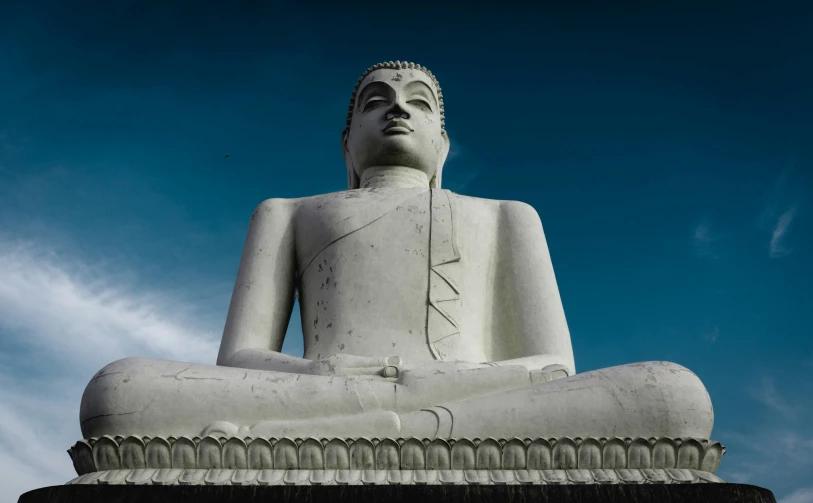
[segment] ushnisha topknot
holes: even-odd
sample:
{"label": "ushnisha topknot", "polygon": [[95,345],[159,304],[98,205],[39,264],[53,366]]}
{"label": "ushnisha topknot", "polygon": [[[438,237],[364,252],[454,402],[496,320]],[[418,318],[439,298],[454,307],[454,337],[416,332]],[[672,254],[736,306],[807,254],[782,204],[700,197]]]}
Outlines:
{"label": "ushnisha topknot", "polygon": [[412,62],[392,61],[375,64],[367,69],[358,80],[352,91],[344,133],[348,132],[351,124],[355,103],[356,95],[363,80],[372,72],[381,69],[403,70],[410,69],[420,70],[430,77],[437,90],[438,96],[438,102],[441,121],[441,129],[445,132],[445,120],[444,105],[442,91],[436,78],[426,67]]}

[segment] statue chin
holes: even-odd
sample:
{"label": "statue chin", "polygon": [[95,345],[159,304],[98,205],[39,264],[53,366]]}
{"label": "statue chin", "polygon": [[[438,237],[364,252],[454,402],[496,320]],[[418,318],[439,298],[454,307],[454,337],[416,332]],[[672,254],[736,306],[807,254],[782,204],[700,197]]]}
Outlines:
{"label": "statue chin", "polygon": [[[334,483],[347,483],[357,472],[376,480],[407,472],[419,482],[446,476],[453,483],[494,483],[467,473],[482,469],[496,477],[562,483],[720,482],[713,474],[725,450],[710,439],[714,410],[702,381],[688,369],[670,362],[641,362],[576,374],[571,340],[543,229],[536,211],[524,203],[467,197],[440,188],[441,168],[430,177],[409,160],[428,157],[422,149],[394,163],[366,168],[359,179],[349,170],[349,184],[378,190],[353,190],[296,199],[268,199],[252,215],[216,366],[133,357],[112,363],[95,375],[84,392],[79,414],[83,439],[70,450],[81,483],[200,483],[256,483],[285,470],[336,470]],[[433,75],[420,65],[399,62],[373,66],[358,83],[347,121],[380,131],[385,118],[397,111],[416,135],[431,135],[444,120],[442,95]],[[281,348],[297,291],[304,338],[309,358],[291,357],[268,348]],[[356,100],[380,101],[378,106],[357,106]]]}

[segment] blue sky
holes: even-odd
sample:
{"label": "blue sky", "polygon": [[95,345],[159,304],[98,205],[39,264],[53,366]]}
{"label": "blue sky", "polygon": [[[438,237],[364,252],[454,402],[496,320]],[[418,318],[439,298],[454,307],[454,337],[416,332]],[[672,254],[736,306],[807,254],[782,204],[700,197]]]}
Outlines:
{"label": "blue sky", "polygon": [[[339,145],[350,91],[361,72],[376,62],[399,59],[428,65],[443,86],[452,152],[444,173],[444,188],[479,197],[523,200],[538,209],[547,234],[580,371],[644,360],[671,360],[693,369],[708,386],[717,414],[713,436],[728,448],[719,472],[726,480],[767,486],[785,503],[813,502],[813,338],[813,226],[810,221],[813,170],[813,8],[807,2],[745,6],[616,7],[479,8],[382,6],[356,11],[344,5],[300,10],[270,6],[208,7],[197,2],[116,2],[106,8],[80,2],[9,3],[0,6],[0,482],[8,502],[32,487],[62,483],[75,475],[65,450],[79,438],[78,405],[85,383],[105,363],[129,355],[214,363],[249,217],[257,204],[267,197],[294,197],[343,190],[347,183]],[[294,315],[284,350],[301,352],[299,319]]]}

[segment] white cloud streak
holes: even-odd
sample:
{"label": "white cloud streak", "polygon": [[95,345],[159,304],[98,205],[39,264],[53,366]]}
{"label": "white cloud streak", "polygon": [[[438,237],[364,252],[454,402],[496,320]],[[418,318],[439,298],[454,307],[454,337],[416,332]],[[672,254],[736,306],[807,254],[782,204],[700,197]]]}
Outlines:
{"label": "white cloud streak", "polygon": [[796,412],[786,400],[782,397],[777,389],[773,380],[768,377],[764,377],[759,385],[750,390],[752,397],[763,404],[779,412],[784,416],[789,419],[795,418]]}
{"label": "white cloud streak", "polygon": [[783,242],[794,219],[796,212],[796,208],[792,207],[783,213],[778,219],[773,229],[770,244],[770,258],[780,258],[789,254],[792,250],[787,247]]}
{"label": "white cloud streak", "polygon": [[712,236],[710,228],[707,224],[699,224],[694,228],[693,239],[693,243],[696,255],[701,258],[715,259],[717,256],[713,249],[713,244],[714,240]]}
{"label": "white cloud streak", "polygon": [[780,499],[779,499],[778,503],[813,503],[813,487],[808,487],[806,488],[801,488],[796,490],[790,494]]}
{"label": "white cloud streak", "polygon": [[85,385],[93,374],[106,364],[127,356],[153,357],[212,364],[217,353],[220,326],[206,325],[203,319],[212,320],[180,295],[172,296],[119,281],[128,274],[98,265],[92,266],[32,242],[19,242],[0,235],[0,392],[0,484],[3,488],[0,502],[14,502],[22,492],[42,486],[62,484],[76,476],[66,451],[80,436],[78,417],[79,402]]}

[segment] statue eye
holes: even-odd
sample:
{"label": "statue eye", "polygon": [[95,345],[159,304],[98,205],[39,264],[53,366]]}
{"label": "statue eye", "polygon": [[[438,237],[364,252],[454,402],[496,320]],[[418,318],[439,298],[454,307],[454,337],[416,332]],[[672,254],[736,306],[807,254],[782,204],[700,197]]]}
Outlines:
{"label": "statue eye", "polygon": [[381,96],[373,96],[364,102],[362,109],[362,111],[367,111],[375,108],[382,105],[386,104],[388,100]]}
{"label": "statue eye", "polygon": [[430,105],[426,100],[422,99],[413,99],[408,102],[409,104],[422,108],[431,112],[432,110]]}

